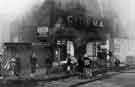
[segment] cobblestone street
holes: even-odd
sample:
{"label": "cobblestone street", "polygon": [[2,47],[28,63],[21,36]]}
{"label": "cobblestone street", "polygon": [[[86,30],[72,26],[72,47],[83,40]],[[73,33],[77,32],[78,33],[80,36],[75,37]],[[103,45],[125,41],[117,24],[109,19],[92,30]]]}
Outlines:
{"label": "cobblestone street", "polygon": [[84,84],[77,87],[135,87],[135,81],[134,83],[135,79],[135,73],[133,72],[134,73],[130,72],[124,72],[126,73],[121,73],[117,75],[115,75],[107,79],[102,80],[98,80],[94,82],[86,84]]}
{"label": "cobblestone street", "polygon": [[[91,82],[88,80],[80,80],[77,78],[76,77],[72,78],[64,79],[65,80],[54,81],[46,83],[38,82],[43,85],[38,87],[135,87],[135,82],[134,84],[135,78],[135,73],[129,72],[131,73],[127,72],[125,73],[120,73],[116,75],[111,76],[111,77],[99,80],[91,81]],[[82,84],[80,85],[77,83],[82,82]],[[72,85],[70,84],[74,84],[74,86]],[[84,81],[84,85],[83,83]]]}

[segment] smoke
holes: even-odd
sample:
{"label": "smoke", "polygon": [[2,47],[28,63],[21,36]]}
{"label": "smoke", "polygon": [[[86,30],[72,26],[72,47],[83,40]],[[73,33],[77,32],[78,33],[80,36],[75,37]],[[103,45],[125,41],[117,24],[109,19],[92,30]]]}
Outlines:
{"label": "smoke", "polygon": [[120,30],[120,34],[123,34],[130,38],[134,38],[135,36],[135,32],[134,34],[135,30],[134,31],[135,26],[134,24],[135,22],[135,15],[134,17],[135,13],[135,0],[100,0],[103,6],[103,9],[107,11],[114,11],[116,13],[117,17],[116,21],[115,19],[115,24],[117,24],[121,27],[119,28]]}
{"label": "smoke", "polygon": [[[109,30],[113,30],[115,31],[114,33],[118,32],[117,31],[116,27],[117,28],[119,29],[119,34],[127,35],[129,37],[135,37],[134,31],[135,25],[134,26],[135,18],[135,9],[134,11],[135,5],[135,1],[133,0],[54,0],[57,2],[61,2],[65,8],[67,3],[71,2],[75,3],[79,1],[83,7],[87,10],[87,13],[89,16],[104,17],[109,21],[109,27],[106,27],[106,29],[108,28],[112,28]],[[46,1],[44,0],[0,0],[0,42],[2,42],[9,41],[10,33],[11,32],[15,29],[13,28],[20,28],[17,26],[23,25],[24,22],[21,22],[25,20],[25,22],[27,21],[29,17],[33,18],[31,16],[35,10],[39,10],[39,9],[43,4]],[[38,21],[39,20],[43,18],[38,17]],[[26,22],[29,23],[29,22],[30,21]]]}
{"label": "smoke", "polygon": [[14,28],[18,26],[18,24],[20,24],[23,19],[32,14],[30,13],[35,9],[41,6],[42,4],[45,0],[0,0],[0,41],[1,43],[4,42],[10,41],[10,32],[13,32],[14,31],[13,27]]}

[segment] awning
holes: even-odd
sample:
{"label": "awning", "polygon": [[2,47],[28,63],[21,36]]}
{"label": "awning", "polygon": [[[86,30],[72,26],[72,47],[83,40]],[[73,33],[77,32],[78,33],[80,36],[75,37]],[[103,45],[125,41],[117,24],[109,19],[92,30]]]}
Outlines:
{"label": "awning", "polygon": [[31,44],[32,43],[24,42],[7,42],[3,44],[5,45],[3,46],[16,46],[23,45],[30,46]]}

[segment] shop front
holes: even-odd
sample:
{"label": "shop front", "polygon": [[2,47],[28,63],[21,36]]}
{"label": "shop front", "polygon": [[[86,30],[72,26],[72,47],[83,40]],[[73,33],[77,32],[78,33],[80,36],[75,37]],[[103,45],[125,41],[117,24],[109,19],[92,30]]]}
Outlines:
{"label": "shop front", "polygon": [[[41,43],[5,43],[4,46],[5,46],[4,53],[4,58],[5,64],[13,58],[17,58],[15,57],[19,58],[20,62],[19,60],[20,64],[20,75],[29,74],[31,73],[31,63],[32,63],[31,59],[33,56],[33,54],[36,59],[36,64],[35,62],[36,66],[35,71],[37,71],[39,69],[45,69],[46,65],[45,67],[45,61],[48,57],[49,55],[49,57],[52,56],[52,49],[49,45]],[[53,61],[53,56],[52,59]]]}
{"label": "shop front", "polygon": [[[103,26],[103,21],[100,19],[99,19],[92,17],[87,17],[83,15],[75,15],[69,14],[71,15],[67,14],[69,15],[62,14],[64,15],[60,14],[62,15],[58,16],[57,20],[55,25],[59,25],[60,26],[55,26],[53,30],[55,31],[54,37],[55,35],[55,41],[56,39],[55,43],[60,42],[58,43],[63,43],[67,44],[65,46],[65,48],[68,48],[64,50],[67,50],[66,54],[70,53],[72,56],[76,56],[78,58],[79,56],[77,55],[81,54],[81,56],[85,54],[87,49],[86,48],[87,43],[91,42],[92,43],[96,43],[96,40],[97,42],[100,36],[96,35],[97,33],[98,35],[97,31],[102,31],[104,24]],[[71,45],[70,48],[71,48],[70,51],[72,52],[69,52],[69,44]],[[93,55],[89,55],[91,56],[97,54],[95,53],[91,54]],[[104,36],[106,35],[101,35]],[[64,44],[63,45],[64,47]],[[78,52],[79,51],[81,52]]]}

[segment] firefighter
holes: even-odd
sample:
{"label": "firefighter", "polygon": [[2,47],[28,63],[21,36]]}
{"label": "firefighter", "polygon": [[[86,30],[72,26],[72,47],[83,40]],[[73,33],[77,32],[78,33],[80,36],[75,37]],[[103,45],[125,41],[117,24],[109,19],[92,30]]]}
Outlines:
{"label": "firefighter", "polygon": [[67,64],[66,62],[67,69],[67,73],[70,73],[71,72],[72,64],[71,66],[71,61],[70,54],[67,54],[67,60],[66,58]]}
{"label": "firefighter", "polygon": [[70,57],[71,61],[71,67],[72,65],[71,72],[74,73],[75,73],[76,69],[77,61],[77,59],[73,56]]}
{"label": "firefighter", "polygon": [[84,61],[84,78],[88,78],[92,76],[91,67],[91,60],[89,59],[87,54],[85,54],[83,59]]}

